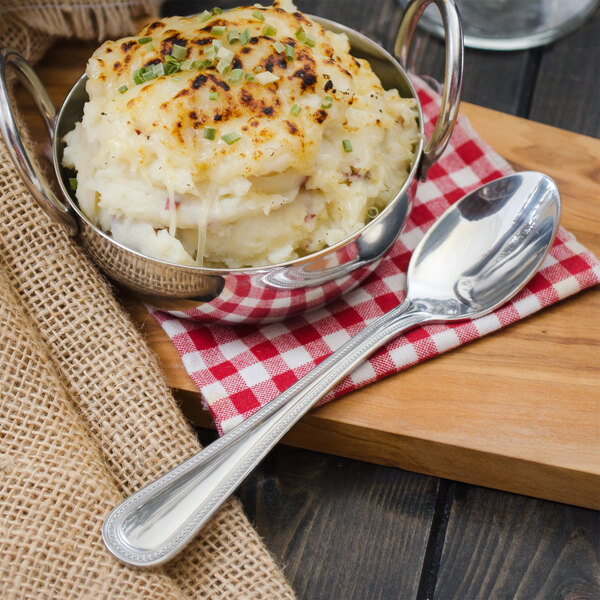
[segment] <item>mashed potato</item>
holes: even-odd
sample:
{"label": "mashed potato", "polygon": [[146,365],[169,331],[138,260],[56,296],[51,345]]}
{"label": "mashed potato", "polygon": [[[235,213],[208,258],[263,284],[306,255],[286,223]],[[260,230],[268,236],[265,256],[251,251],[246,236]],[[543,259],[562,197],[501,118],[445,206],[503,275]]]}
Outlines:
{"label": "mashed potato", "polygon": [[412,163],[419,132],[414,99],[402,99],[396,90],[384,90],[367,62],[350,56],[347,36],[329,32],[283,0],[268,8],[252,6],[186,18],[170,17],[150,23],[137,36],[104,43],[92,56],[87,66],[89,102],[85,105],[83,120],[65,138],[64,165],[77,170],[77,199],[86,216],[119,242],[146,255],[179,264],[236,267],[268,265],[288,261],[332,245],[359,230],[373,213],[385,206],[405,182]]}

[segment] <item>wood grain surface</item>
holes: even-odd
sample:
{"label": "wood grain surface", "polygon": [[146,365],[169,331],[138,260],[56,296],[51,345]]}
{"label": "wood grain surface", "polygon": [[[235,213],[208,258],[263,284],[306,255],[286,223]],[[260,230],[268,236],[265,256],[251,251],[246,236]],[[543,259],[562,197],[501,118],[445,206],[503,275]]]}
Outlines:
{"label": "wood grain surface", "polygon": [[[282,566],[301,600],[359,599],[444,600],[553,598],[590,599],[600,598],[600,513],[377,465],[279,445],[238,490],[246,511]],[[547,402],[539,401],[541,412],[559,398],[552,381],[575,380],[592,395],[598,370],[598,290],[593,290],[546,311],[548,318],[557,311],[555,326],[563,314],[580,313],[584,324],[575,330],[565,323],[549,338],[548,329],[534,324],[541,315],[396,376],[409,386],[421,379],[429,385],[413,400],[404,391],[394,400],[398,420],[405,406],[424,402],[423,416],[433,413],[437,401],[451,411],[453,404],[446,401],[450,384],[493,380],[495,388],[479,398],[468,384],[463,391],[465,405],[485,412],[485,403],[503,402],[503,385],[520,387],[519,381],[527,383],[522,395],[538,391],[537,378],[542,373]],[[600,19],[599,11],[577,32],[546,48],[508,53],[466,51],[463,99],[589,135],[599,136],[598,81],[596,72]],[[337,20],[361,30],[390,48],[402,12],[395,0],[381,0],[376,4],[355,0],[297,0],[301,9]],[[60,42],[37,68],[57,106],[83,70],[85,62],[97,43]],[[493,134],[505,140],[505,156],[519,168],[541,158],[534,156],[537,132],[556,134],[556,129],[528,130],[526,122],[508,119],[522,132],[517,143],[501,115],[464,105],[480,134],[490,142]],[[402,451],[396,436],[362,440],[363,425],[338,424],[324,415],[309,415],[298,429],[312,430],[313,441],[332,435],[335,446],[350,446],[354,439],[389,462]],[[592,205],[566,191],[579,177],[578,164],[573,172],[563,172],[559,183],[570,219],[583,224],[576,233],[583,242],[597,249],[597,207],[600,200],[593,183],[588,189]],[[429,36],[419,35],[416,71],[439,76],[443,63],[443,43]],[[182,391],[177,395],[197,422],[208,422],[199,406],[196,391],[180,364],[168,362],[168,375]],[[132,311],[153,345],[160,347],[162,333],[141,307],[132,304]],[[164,12],[171,14],[203,10],[213,4],[197,0],[165,2]],[[569,347],[582,341],[588,340],[587,371],[570,354]],[[463,373],[464,362],[456,357],[461,352],[480,364],[481,374]],[[354,398],[342,399],[358,411],[368,388]],[[31,121],[35,112],[23,93],[20,99]],[[560,163],[563,147],[551,148],[552,161]],[[204,443],[216,435],[210,430],[198,429]],[[513,353],[528,352],[526,366],[521,365]],[[596,218],[596,234],[585,225],[589,218]],[[579,401],[576,396],[570,410],[577,414]],[[598,185],[598,169],[588,176]],[[493,423],[488,438],[496,437]],[[377,384],[386,390],[388,381]],[[514,380],[515,368],[521,379]]]}

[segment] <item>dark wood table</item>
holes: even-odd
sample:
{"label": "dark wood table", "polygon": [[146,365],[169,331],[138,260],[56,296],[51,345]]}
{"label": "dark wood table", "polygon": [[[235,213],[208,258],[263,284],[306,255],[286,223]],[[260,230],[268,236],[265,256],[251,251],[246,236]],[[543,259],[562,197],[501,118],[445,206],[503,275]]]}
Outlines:
{"label": "dark wood table", "polygon": [[[251,520],[284,569],[300,600],[333,599],[484,599],[539,598],[600,599],[600,513],[593,511],[319,453],[279,445],[237,492]],[[547,47],[520,52],[500,53],[466,50],[463,100],[594,137],[600,137],[600,10],[575,33]],[[360,30],[390,50],[403,12],[395,0],[297,0],[300,10],[332,19]],[[441,79],[444,61],[443,42],[421,33],[415,71]],[[95,44],[66,42],[56,51],[73,81],[81,69],[81,57],[89,55]],[[67,87],[62,79],[54,84],[51,57],[39,66],[55,102],[60,102]],[[179,0],[164,3],[163,14],[189,14],[213,5],[202,1],[187,2]],[[206,444],[216,433],[201,428],[197,433]],[[228,1],[218,3],[224,8],[239,3]]]}
{"label": "dark wood table", "polygon": [[[283,566],[300,599],[421,599],[600,598],[600,513],[385,467],[279,445],[237,492],[267,545]],[[463,100],[587,135],[600,137],[600,10],[574,34],[544,48],[507,53],[466,50]],[[367,2],[356,0],[298,0],[299,9],[355,27],[390,49],[403,11],[394,0]],[[443,42],[422,33],[416,72],[442,78],[444,59]],[[167,2],[162,9],[166,15],[202,10],[204,2]],[[215,435],[207,430],[198,430],[204,443]]]}

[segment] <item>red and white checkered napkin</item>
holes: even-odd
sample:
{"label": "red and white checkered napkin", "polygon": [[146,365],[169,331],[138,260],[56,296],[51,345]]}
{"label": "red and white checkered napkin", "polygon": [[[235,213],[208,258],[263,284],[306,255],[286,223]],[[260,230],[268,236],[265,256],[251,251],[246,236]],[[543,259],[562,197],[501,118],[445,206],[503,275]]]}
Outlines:
{"label": "red and white checkered napkin", "polygon": [[[465,118],[459,118],[449,146],[441,160],[430,169],[427,181],[419,185],[410,219],[396,244],[376,272],[359,287],[326,307],[302,316],[267,325],[222,326],[195,322],[156,311],[152,313],[170,337],[181,356],[184,366],[201,391],[205,404],[210,410],[221,433],[229,430],[287,388],[370,322],[401,302],[404,296],[405,274],[411,253],[425,232],[450,204],[481,184],[512,172],[510,166],[479,138]],[[568,232],[560,227],[555,243],[539,272],[525,289],[508,304],[491,314],[478,319],[449,325],[437,324],[420,327],[391,342],[348,376],[325,397],[325,402],[498,329],[568,296],[600,282],[600,262]],[[439,98],[424,82],[415,79],[426,122],[426,132],[429,136],[438,111]]]}

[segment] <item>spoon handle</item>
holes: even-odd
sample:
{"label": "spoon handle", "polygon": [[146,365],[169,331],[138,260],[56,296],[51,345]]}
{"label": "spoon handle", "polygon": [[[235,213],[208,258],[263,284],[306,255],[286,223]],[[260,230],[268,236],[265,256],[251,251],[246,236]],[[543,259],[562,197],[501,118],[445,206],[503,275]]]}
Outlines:
{"label": "spoon handle", "polygon": [[410,301],[405,302],[367,326],[291,387],[228,433],[159,479],[137,492],[115,508],[105,520],[102,531],[105,543],[110,551],[123,562],[137,566],[152,566],[164,563],[184,547],[271,449],[310,408],[369,355],[395,336],[432,318],[429,314],[416,309]]}

